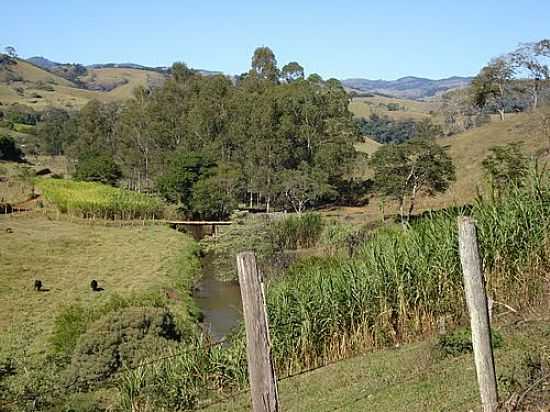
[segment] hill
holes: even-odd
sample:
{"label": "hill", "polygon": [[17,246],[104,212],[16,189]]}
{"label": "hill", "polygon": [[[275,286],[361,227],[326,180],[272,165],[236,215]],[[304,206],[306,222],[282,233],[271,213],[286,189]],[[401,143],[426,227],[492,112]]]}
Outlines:
{"label": "hill", "polygon": [[[548,160],[548,138],[537,132],[533,126],[537,121],[538,113],[521,113],[508,116],[504,121],[494,120],[488,124],[450,137],[439,138],[438,143],[448,147],[449,153],[456,167],[456,180],[446,193],[433,197],[422,197],[417,200],[417,212],[467,204],[473,201],[478,191],[484,184],[482,161],[489,153],[490,147],[522,141],[525,152],[531,155],[542,155],[542,160]],[[378,198],[373,198],[368,205],[361,207],[347,207],[326,209],[323,214],[348,221],[367,222],[381,219],[380,202]],[[356,144],[356,149],[371,155],[377,147],[371,143]],[[397,213],[397,205],[387,201],[385,207],[386,214]],[[371,176],[368,168],[362,171],[364,176]]]}
{"label": "hill", "polygon": [[15,59],[13,64],[6,64],[0,65],[0,103],[7,105],[18,103],[24,104],[38,110],[53,106],[68,109],[76,109],[82,106],[91,99],[96,99],[104,101],[112,98],[96,91],[81,89],[73,82],[21,59]]}
{"label": "hill", "polygon": [[392,119],[397,121],[406,120],[421,120],[431,117],[431,112],[437,111],[439,104],[434,101],[421,101],[404,98],[394,98],[377,95],[373,95],[368,97],[357,97],[352,99],[349,106],[350,111],[357,117],[368,117],[372,114],[376,114],[382,116],[387,116]]}
{"label": "hill", "polygon": [[367,92],[380,93],[395,97],[413,99],[421,99],[435,96],[451,89],[461,88],[469,85],[472,79],[471,77],[462,77],[456,76],[444,79],[435,80],[409,76],[392,81],[380,80],[371,80],[359,78],[342,80],[342,83],[346,88],[361,92]]}

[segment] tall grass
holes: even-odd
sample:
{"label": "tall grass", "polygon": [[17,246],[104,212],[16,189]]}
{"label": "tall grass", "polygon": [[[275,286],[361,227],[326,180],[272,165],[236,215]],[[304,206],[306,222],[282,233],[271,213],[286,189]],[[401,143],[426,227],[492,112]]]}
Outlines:
{"label": "tall grass", "polygon": [[118,219],[127,220],[136,219],[157,218],[163,216],[164,204],[160,199],[144,194],[116,188],[98,183],[90,182],[78,182],[69,180],[49,179],[37,179],[36,184],[47,201],[53,203],[61,213],[65,213],[85,218]]}
{"label": "tall grass", "polygon": [[[456,216],[464,211],[455,210],[428,216],[413,223],[405,230],[398,228],[384,228],[372,234],[353,259],[334,257],[309,259],[296,264],[284,278],[271,284],[268,290],[268,305],[274,348],[279,366],[289,369],[313,366],[329,359],[334,359],[363,348],[405,341],[431,331],[439,317],[444,316],[451,321],[458,322],[465,316],[461,268],[458,254]],[[542,299],[543,270],[548,267],[548,232],[550,221],[550,185],[547,176],[533,176],[524,188],[513,188],[498,198],[488,197],[478,199],[469,213],[475,217],[479,231],[480,245],[489,292],[495,300],[507,303],[514,307],[522,307]]]}
{"label": "tall grass", "polygon": [[280,220],[272,222],[270,226],[270,231],[272,235],[274,244],[283,249],[290,249],[307,248],[315,246],[319,239],[323,230],[323,223],[320,215],[316,213],[307,213],[300,215],[292,215]]}

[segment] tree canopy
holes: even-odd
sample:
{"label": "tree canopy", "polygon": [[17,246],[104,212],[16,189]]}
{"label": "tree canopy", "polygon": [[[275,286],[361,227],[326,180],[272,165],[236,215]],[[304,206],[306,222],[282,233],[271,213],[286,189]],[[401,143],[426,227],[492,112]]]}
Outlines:
{"label": "tree canopy", "polygon": [[289,63],[280,74],[272,49],[262,47],[255,50],[250,73],[235,84],[225,76],[202,76],[180,63],[173,64],[170,77],[161,87],[153,89],[137,88],[130,100],[121,104],[106,104],[91,100],[74,118],[76,134],[66,132],[66,126],[73,117],[66,115],[63,122],[54,120],[64,116],[54,116],[42,126],[42,135],[51,153],[66,153],[75,160],[88,156],[109,156],[123,174],[120,183],[136,190],[155,190],[171,201],[176,202],[188,213],[203,217],[208,214],[203,204],[211,204],[213,216],[226,216],[228,209],[239,203],[263,204],[266,209],[290,206],[307,191],[307,200],[299,200],[299,209],[312,206],[327,196],[335,196],[334,188],[348,175],[356,155],[353,145],[359,138],[348,108],[348,96],[339,81],[332,79],[324,81],[319,77],[303,80],[303,69],[297,62]]}
{"label": "tree canopy", "polygon": [[[455,180],[455,167],[445,148],[430,140],[420,140],[415,139],[406,143],[385,145],[375,152],[371,160],[371,164],[374,170],[374,178],[377,189],[382,195],[398,201],[400,208],[400,213],[402,221],[408,220],[414,209],[417,195],[422,192],[430,196],[444,192],[449,188],[450,183]],[[409,206],[406,214],[404,208],[408,201]]]}

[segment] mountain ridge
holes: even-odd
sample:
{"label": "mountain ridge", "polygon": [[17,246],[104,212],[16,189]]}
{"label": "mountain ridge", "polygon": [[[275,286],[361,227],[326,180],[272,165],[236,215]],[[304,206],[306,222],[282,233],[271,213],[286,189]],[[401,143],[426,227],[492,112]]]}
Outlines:
{"label": "mountain ridge", "polygon": [[452,89],[467,87],[471,82],[473,78],[464,76],[453,76],[441,79],[431,79],[422,77],[410,76],[406,76],[395,80],[372,80],[364,78],[351,78],[342,80],[342,84],[349,90],[360,92],[379,93],[399,98],[418,99],[422,99],[432,97],[440,94]]}

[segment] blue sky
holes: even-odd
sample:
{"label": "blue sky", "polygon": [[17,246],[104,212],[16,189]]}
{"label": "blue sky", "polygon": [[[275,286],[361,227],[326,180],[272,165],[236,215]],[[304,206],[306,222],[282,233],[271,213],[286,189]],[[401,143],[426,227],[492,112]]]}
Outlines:
{"label": "blue sky", "polygon": [[90,0],[86,1],[23,0],[6,2],[1,7],[3,17],[0,26],[0,46],[13,45],[23,57],[41,55],[60,62],[79,62],[85,64],[115,62],[132,62],[154,66],[170,65],[173,61],[183,61],[192,67],[213,70],[234,74],[247,71],[255,46],[267,45],[274,50],[280,66],[291,60],[299,61],[309,73],[316,72],[325,77],[347,78],[358,77],[392,79],[409,75],[439,78],[455,75],[474,75],[490,58],[513,49],[518,43],[550,37],[550,1],[542,0],[412,1],[399,0],[387,1],[302,1],[298,0],[256,1],[194,1]]}

